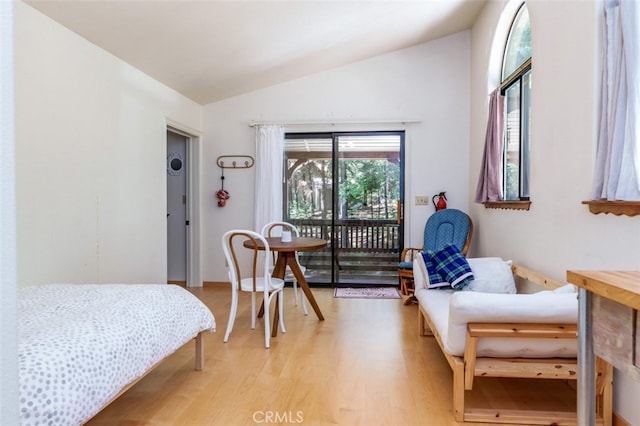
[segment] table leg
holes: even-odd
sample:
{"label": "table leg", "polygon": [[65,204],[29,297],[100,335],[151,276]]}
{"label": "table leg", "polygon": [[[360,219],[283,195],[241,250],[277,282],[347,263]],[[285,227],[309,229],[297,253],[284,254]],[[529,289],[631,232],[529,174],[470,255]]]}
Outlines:
{"label": "table leg", "polygon": [[293,274],[296,278],[307,299],[313,308],[319,320],[324,320],[323,315],[303,274],[299,267],[294,255],[292,254],[291,256],[287,256],[287,263],[291,270]]}
{"label": "table leg", "polygon": [[284,256],[280,252],[276,260],[272,274],[272,277],[283,279],[284,279],[286,268],[286,256]]}
{"label": "table leg", "polygon": [[577,424],[583,426],[590,426],[595,424],[595,367],[592,334],[592,314],[591,310],[592,294],[583,288],[579,288],[578,293],[578,374],[577,383],[578,387],[577,392]]}

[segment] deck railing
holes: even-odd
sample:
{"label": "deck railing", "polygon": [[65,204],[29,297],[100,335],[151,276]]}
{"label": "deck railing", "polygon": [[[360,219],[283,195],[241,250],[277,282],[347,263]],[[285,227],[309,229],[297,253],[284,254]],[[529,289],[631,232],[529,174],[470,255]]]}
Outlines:
{"label": "deck railing", "polygon": [[[331,220],[298,219],[289,221],[299,229],[301,236],[315,237],[324,239],[328,241],[327,248],[320,250],[300,252],[300,261],[307,267],[308,281],[314,284],[347,283],[397,285],[397,263],[399,259],[399,228],[396,220],[362,220],[356,219],[340,220],[333,224]],[[337,258],[333,252],[334,243],[337,248]],[[332,270],[337,273],[332,280]]]}
{"label": "deck railing", "polygon": [[297,227],[301,236],[315,237],[327,240],[330,246],[336,242],[340,251],[369,252],[386,252],[399,253],[398,225],[396,220],[365,220],[357,219],[337,220],[334,225],[330,219],[323,220],[313,219],[291,219],[288,221]]}

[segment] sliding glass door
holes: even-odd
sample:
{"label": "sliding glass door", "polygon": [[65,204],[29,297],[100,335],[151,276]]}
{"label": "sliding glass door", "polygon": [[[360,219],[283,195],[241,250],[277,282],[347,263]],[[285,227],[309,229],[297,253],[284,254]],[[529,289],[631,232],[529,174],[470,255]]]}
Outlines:
{"label": "sliding glass door", "polygon": [[402,217],[399,207],[403,200],[403,175],[402,158],[404,142],[404,131],[391,132],[313,133],[290,133],[286,135],[285,148],[284,218],[298,226],[302,235],[319,237],[327,240],[328,244],[325,250],[301,253],[301,263],[307,267],[309,283],[317,285],[353,286],[380,285],[397,285],[397,263],[402,242]]}

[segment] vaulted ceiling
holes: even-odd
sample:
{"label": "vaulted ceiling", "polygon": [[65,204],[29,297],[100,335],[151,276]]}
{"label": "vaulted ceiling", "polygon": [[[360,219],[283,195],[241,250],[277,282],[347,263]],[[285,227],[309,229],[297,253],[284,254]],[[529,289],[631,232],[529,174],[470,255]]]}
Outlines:
{"label": "vaulted ceiling", "polygon": [[470,28],[487,0],[360,0],[356,1],[328,0],[251,1],[131,0],[24,0],[30,5],[81,36],[198,103],[206,104],[358,61],[446,36]]}

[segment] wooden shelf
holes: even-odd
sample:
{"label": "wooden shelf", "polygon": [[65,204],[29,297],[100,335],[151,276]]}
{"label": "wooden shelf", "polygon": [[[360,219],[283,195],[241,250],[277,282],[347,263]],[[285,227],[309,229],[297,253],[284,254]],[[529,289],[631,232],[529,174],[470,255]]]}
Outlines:
{"label": "wooden shelf", "polygon": [[483,203],[485,208],[498,209],[523,210],[529,210],[532,201],[492,201]]}
{"label": "wooden shelf", "polygon": [[585,201],[582,201],[582,204],[588,205],[591,213],[596,214],[604,213],[606,214],[610,213],[618,216],[622,215],[633,216],[640,215],[640,201],[616,201],[594,200],[589,200]]}

